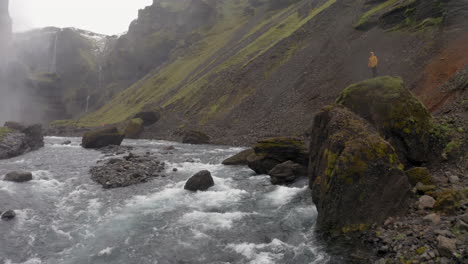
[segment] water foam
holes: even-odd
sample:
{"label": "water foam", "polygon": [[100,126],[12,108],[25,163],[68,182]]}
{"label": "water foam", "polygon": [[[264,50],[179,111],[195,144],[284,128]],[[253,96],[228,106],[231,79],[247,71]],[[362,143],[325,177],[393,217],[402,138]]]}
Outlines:
{"label": "water foam", "polygon": [[207,230],[228,229],[232,228],[234,221],[238,221],[244,217],[252,213],[236,212],[221,213],[211,212],[205,212],[195,211],[193,212],[184,214],[182,218],[178,222],[182,224],[199,227],[203,230]]}

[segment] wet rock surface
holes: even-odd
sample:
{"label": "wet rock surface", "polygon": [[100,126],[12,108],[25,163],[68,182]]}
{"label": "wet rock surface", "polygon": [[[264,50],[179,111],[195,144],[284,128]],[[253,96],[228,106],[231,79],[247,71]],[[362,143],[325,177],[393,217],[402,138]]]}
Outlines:
{"label": "wet rock surface", "polygon": [[185,131],[181,133],[182,137],[182,143],[191,144],[209,144],[210,142],[210,137],[204,133],[199,131]]}
{"label": "wet rock surface", "polygon": [[33,179],[32,173],[28,172],[9,172],[11,173],[7,173],[4,178],[4,181],[8,181],[20,183],[30,181]]}
{"label": "wet rock surface", "polygon": [[157,177],[164,176],[165,163],[159,161],[153,156],[149,155],[141,156],[130,154],[121,158],[114,158],[104,161],[104,164],[91,168],[90,172],[91,176],[91,179],[100,184],[106,189],[124,187],[145,182]]}
{"label": "wet rock surface", "polygon": [[16,217],[16,213],[12,210],[9,210],[5,212],[4,213],[0,212],[1,218],[3,221],[9,221],[15,218]]}
{"label": "wet rock surface", "polygon": [[195,192],[198,191],[205,191],[209,189],[210,187],[214,186],[214,182],[210,172],[206,170],[199,172],[190,178],[186,183],[184,187],[184,189]]}
{"label": "wet rock surface", "polygon": [[125,134],[121,132],[115,127],[110,127],[112,128],[107,128],[88,132],[83,135],[82,142],[82,146],[85,148],[89,148],[96,149],[104,147],[111,145],[120,145],[125,137]]}
{"label": "wet rock surface", "polygon": [[250,148],[250,149],[245,150],[227,159],[222,162],[223,165],[247,165],[248,163],[248,157],[253,154],[255,153],[253,149]]}
{"label": "wet rock surface", "polygon": [[303,177],[307,175],[307,168],[299,164],[295,163],[291,161],[287,161],[277,165],[268,173],[270,175],[272,184],[278,185],[282,185],[294,182],[294,181],[300,177]]}
{"label": "wet rock surface", "polygon": [[41,125],[36,125],[26,126],[22,124],[14,122],[6,122],[4,127],[0,127],[0,159],[6,159],[18,156],[28,152],[36,150],[44,146],[44,139]]}

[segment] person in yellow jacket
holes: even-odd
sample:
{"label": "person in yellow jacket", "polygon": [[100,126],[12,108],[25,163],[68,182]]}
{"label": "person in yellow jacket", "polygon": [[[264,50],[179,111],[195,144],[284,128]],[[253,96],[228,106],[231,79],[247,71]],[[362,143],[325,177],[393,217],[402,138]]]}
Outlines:
{"label": "person in yellow jacket", "polygon": [[375,77],[376,77],[378,73],[377,72],[378,59],[374,52],[370,52],[369,63],[368,61],[368,66],[372,71],[372,76]]}

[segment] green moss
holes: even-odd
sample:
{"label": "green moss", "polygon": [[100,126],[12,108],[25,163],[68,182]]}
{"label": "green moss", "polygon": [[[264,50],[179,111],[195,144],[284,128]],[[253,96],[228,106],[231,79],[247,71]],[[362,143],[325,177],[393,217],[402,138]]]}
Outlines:
{"label": "green moss", "polygon": [[354,225],[349,225],[341,228],[341,233],[346,234],[356,232],[361,232],[369,229],[370,227],[370,225],[368,224],[356,224]]}
{"label": "green moss", "polygon": [[461,204],[461,200],[463,199],[463,193],[453,189],[447,189],[437,194],[437,197],[436,202],[434,206],[435,210],[451,214],[455,213],[457,211]]}
{"label": "green moss", "polygon": [[376,6],[363,14],[359,19],[353,26],[354,28],[359,29],[363,28],[369,21],[373,15],[387,7],[398,2],[398,0],[389,0],[387,1],[382,3]]}
{"label": "green moss", "polygon": [[417,249],[416,252],[417,255],[421,255],[426,252],[427,248],[425,247],[421,247]]}
{"label": "green moss", "polygon": [[0,127],[0,140],[2,140],[7,134],[12,132],[13,131],[9,128],[5,127]]}
{"label": "green moss", "polygon": [[416,167],[406,171],[406,174],[411,184],[414,186],[419,182],[420,182],[425,185],[430,185],[434,184],[434,182],[433,178],[427,169],[428,168],[422,167]]}

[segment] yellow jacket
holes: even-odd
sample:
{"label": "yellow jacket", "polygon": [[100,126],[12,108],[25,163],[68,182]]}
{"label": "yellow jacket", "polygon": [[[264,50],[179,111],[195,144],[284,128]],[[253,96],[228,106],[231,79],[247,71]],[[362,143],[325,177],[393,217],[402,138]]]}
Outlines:
{"label": "yellow jacket", "polygon": [[375,56],[374,52],[371,52],[371,57],[370,55],[369,60],[368,67],[371,68],[375,68],[378,64],[378,60],[377,56]]}

